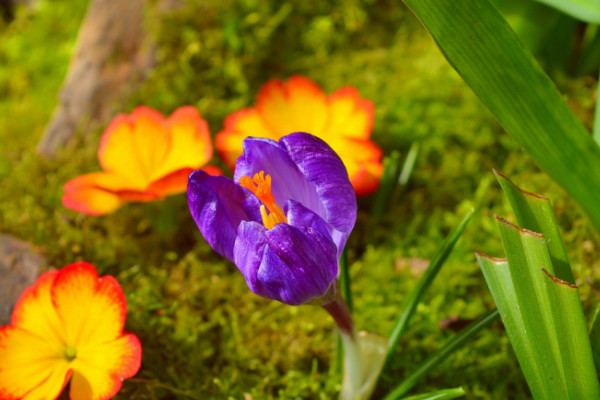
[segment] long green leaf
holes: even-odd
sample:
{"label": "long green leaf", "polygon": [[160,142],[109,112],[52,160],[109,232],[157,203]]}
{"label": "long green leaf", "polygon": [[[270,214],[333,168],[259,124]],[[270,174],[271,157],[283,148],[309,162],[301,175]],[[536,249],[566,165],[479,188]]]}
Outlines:
{"label": "long green leaf", "polygon": [[555,328],[558,334],[561,354],[566,377],[567,386],[569,390],[570,399],[600,399],[600,387],[597,376],[591,347],[587,331],[586,323],[577,287],[551,275],[543,269],[544,274],[543,278],[546,285],[546,289],[550,294],[550,307],[555,317]]}
{"label": "long green leaf", "polygon": [[502,260],[478,256],[481,266],[504,322],[508,335],[535,399],[600,399],[600,392],[579,295],[575,286],[552,275],[554,270],[545,237],[540,234],[521,229],[496,216],[502,240],[507,256],[508,268]]}
{"label": "long green leaf", "polygon": [[389,345],[385,365],[390,361],[396,349],[398,343],[407,326],[409,321],[422,297],[429,287],[438,273],[457,242],[473,214],[474,210],[472,208],[463,218],[455,228],[451,231],[438,251],[431,261],[427,269],[420,279],[415,288],[408,297],[389,337]]}
{"label": "long green leaf", "polygon": [[559,10],[564,13],[582,21],[596,24],[600,23],[600,0],[535,0],[537,1]]}
{"label": "long green leaf", "polygon": [[582,205],[600,230],[600,149],[560,95],[556,88],[506,22],[488,0],[467,1],[445,0],[403,0],[426,27],[450,63],[496,117],[500,123],[524,148],[541,167]]}
{"label": "long green leaf", "polygon": [[494,309],[473,322],[458,334],[441,349],[430,357],[390,392],[384,398],[384,400],[394,400],[399,398],[405,394],[434,368],[440,364],[446,357],[464,345],[469,340],[483,329],[489,325],[499,317],[498,309]]}
{"label": "long green leaf", "polygon": [[[497,217],[502,242],[506,252],[510,272],[516,296],[516,305],[521,313],[523,330],[527,333],[535,358],[523,362],[535,362],[532,368],[536,368],[541,377],[545,392],[544,396],[535,398],[556,399],[568,399],[568,390],[566,385],[559,345],[559,339],[554,328],[554,315],[549,306],[550,303],[540,268],[545,267],[552,268],[549,254],[543,236],[529,231],[524,231],[505,220]],[[524,372],[528,369],[522,366]]]}
{"label": "long green leaf", "polygon": [[464,396],[464,391],[461,386],[457,388],[443,390],[430,393],[416,395],[403,398],[402,400],[449,400]]}
{"label": "long green leaf", "polygon": [[480,265],[487,284],[492,294],[511,343],[534,398],[540,399],[549,397],[544,383],[542,375],[534,361],[536,357],[533,349],[532,338],[526,332],[520,308],[515,306],[518,302],[507,260],[495,258],[477,252],[476,256]]}
{"label": "long green leaf", "polygon": [[496,176],[515,213],[518,223],[520,227],[531,231],[541,233],[545,237],[548,248],[554,269],[555,276],[570,283],[574,284],[575,282],[564,245],[558,227],[552,207],[548,198],[531,192],[526,191],[518,187],[504,175],[500,171],[494,170]]}

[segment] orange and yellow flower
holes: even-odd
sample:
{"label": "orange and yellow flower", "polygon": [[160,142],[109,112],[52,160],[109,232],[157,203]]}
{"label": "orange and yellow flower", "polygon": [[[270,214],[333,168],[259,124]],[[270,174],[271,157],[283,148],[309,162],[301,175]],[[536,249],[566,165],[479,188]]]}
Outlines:
{"label": "orange and yellow flower", "polygon": [[0,327],[0,399],[49,400],[57,398],[70,379],[70,398],[74,400],[88,400],[107,399],[113,396],[120,390],[123,379],[131,377],[137,373],[141,360],[141,344],[136,336],[123,330],[126,314],[126,300],[118,283],[111,275],[99,278],[94,266],[83,261],[68,266],[59,271],[50,271],[39,277],[35,284],[24,291],[14,309],[10,325]]}
{"label": "orange and yellow flower", "polygon": [[264,85],[259,92],[255,107],[240,110],[228,116],[223,130],[216,135],[216,147],[224,161],[233,168],[236,160],[242,153],[242,142],[247,136],[264,137],[276,140],[292,132],[303,131],[319,137],[328,143],[336,152],[344,163],[355,191],[359,195],[369,194],[376,189],[383,170],[381,162],[382,151],[370,138],[374,116],[374,107],[372,102],[361,98],[355,87],[346,87],[338,90],[327,97],[319,86],[308,78],[301,76],[293,76],[285,83],[276,79],[271,80]]}
{"label": "orange and yellow flower", "polygon": [[[189,173],[202,167],[211,159],[213,150],[207,124],[194,107],[188,106],[178,108],[168,119],[155,110],[143,106],[137,108],[129,115],[123,114],[116,117],[103,133],[98,152],[98,158],[104,171],[91,173],[74,178],[65,184],[62,202],[66,207],[85,214],[95,216],[110,213],[126,202],[135,201],[142,202],[161,199],[168,195],[185,192]],[[219,169],[210,166],[203,169],[212,174],[220,174]]]}

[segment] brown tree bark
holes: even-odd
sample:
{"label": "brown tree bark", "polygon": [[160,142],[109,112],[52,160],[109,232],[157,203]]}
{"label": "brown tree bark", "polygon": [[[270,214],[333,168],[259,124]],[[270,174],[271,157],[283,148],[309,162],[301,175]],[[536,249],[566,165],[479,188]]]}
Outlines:
{"label": "brown tree bark", "polygon": [[38,145],[38,153],[50,156],[72,138],[78,128],[88,128],[91,122],[106,122],[113,114],[112,106],[116,100],[124,96],[139,84],[152,63],[152,47],[146,41],[146,36],[143,29],[145,0],[90,0],[87,12],[78,34],[76,48],[60,93],[58,103]]}

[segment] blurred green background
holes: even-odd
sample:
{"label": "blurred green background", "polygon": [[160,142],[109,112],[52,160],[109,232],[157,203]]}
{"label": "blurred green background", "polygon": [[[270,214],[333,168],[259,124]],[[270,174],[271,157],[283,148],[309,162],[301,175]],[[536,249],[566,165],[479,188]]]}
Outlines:
{"label": "blurred green background", "polygon": [[[539,169],[501,128],[446,61],[419,22],[400,1],[359,0],[320,2],[261,0],[189,1],[170,12],[158,12],[158,1],[148,2],[145,28],[156,45],[156,64],[139,90],[121,101],[124,113],[143,103],[167,114],[183,104],[196,105],[215,135],[229,113],[253,104],[258,90],[269,79],[301,74],[317,81],[327,93],[351,84],[376,105],[373,139],[389,154],[396,149],[404,157],[413,142],[420,142],[421,149],[411,182],[400,199],[376,222],[370,216],[371,197],[359,198],[359,220],[348,245],[357,328],[387,336],[405,298],[445,236],[472,205],[478,211],[413,319],[374,396],[378,398],[454,335],[454,330],[438,326],[448,316],[469,321],[495,306],[472,252],[504,256],[492,214],[513,218],[490,169],[499,169],[521,187],[551,197],[588,316],[597,300],[585,278],[598,287],[598,237],[577,205]],[[161,203],[129,204],[110,215],[98,218],[85,217],[61,206],[62,184],[75,176],[98,169],[96,153],[102,129],[79,133],[51,159],[39,156],[34,149],[55,107],[87,1],[40,0],[16,8],[13,22],[0,22],[0,231],[33,243],[55,269],[81,259],[95,264],[101,274],[115,275],[126,293],[129,311],[126,329],[139,335],[143,346],[143,367],[135,378],[125,381],[117,399],[331,399],[339,392],[341,378],[332,366],[334,325],[325,312],[312,306],[290,307],[252,295],[235,266],[221,259],[203,240],[188,212],[185,195],[174,196]],[[585,125],[591,127],[596,91],[597,64],[581,23],[540,4],[502,0],[496,4],[533,51]],[[436,368],[413,392],[464,386],[467,399],[523,399],[529,393],[501,324],[497,322]],[[217,158],[212,161],[227,170]]]}

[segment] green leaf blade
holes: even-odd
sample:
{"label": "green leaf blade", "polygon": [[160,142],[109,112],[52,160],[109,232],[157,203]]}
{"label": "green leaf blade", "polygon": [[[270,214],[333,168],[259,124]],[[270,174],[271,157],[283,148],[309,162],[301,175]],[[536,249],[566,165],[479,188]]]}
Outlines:
{"label": "green leaf blade", "polygon": [[541,272],[542,267],[551,266],[550,258],[542,235],[521,229],[500,217],[496,217],[503,245],[505,249],[511,278],[513,283],[517,306],[522,319],[523,334],[527,335],[535,358],[531,360],[527,360],[524,355],[519,356],[519,361],[525,361],[525,366],[521,364],[524,374],[527,370],[536,369],[541,378],[545,393],[543,398],[550,399],[568,399],[568,392],[563,369],[558,335],[554,328],[554,315],[550,305],[549,295],[546,291],[546,285]]}
{"label": "green leaf blade", "polygon": [[545,386],[542,375],[536,362],[536,358],[530,338],[527,334],[520,311],[516,294],[507,260],[494,258],[484,254],[478,253],[476,257],[481,267],[484,277],[496,304],[507,333],[534,398],[539,399],[549,399],[550,394]]}
{"label": "green leaf blade", "polygon": [[388,351],[385,364],[387,364],[393,355],[399,341],[407,327],[408,323],[421,299],[428,289],[435,278],[463,232],[474,213],[474,209],[471,209],[455,227],[450,233],[436,254],[432,259],[427,269],[420,279],[415,288],[411,293],[403,306],[402,311],[398,317],[390,334]]}
{"label": "green leaf blade", "polygon": [[568,391],[570,399],[600,399],[600,388],[592,354],[592,350],[587,332],[585,319],[577,287],[551,275],[544,270],[544,279],[549,295],[550,305],[555,314],[555,328],[560,336],[559,344]]}
{"label": "green leaf blade", "polygon": [[549,79],[495,8],[487,0],[469,1],[441,0],[404,0],[426,27],[448,60],[503,126],[523,147],[542,169],[546,172],[580,203],[594,221],[596,227],[600,228],[600,172],[600,149],[582,124],[574,114]]}
{"label": "green leaf blade", "polygon": [[461,386],[457,388],[443,390],[429,393],[406,397],[401,400],[449,400],[464,396],[464,390]]}
{"label": "green leaf blade", "polygon": [[473,322],[449,341],[442,348],[427,359],[414,371],[388,393],[383,400],[394,400],[399,398],[405,394],[410,390],[434,368],[438,366],[449,355],[461,347],[469,340],[493,322],[498,319],[499,315],[498,310],[494,309],[485,314]]}
{"label": "green leaf blade", "polygon": [[575,282],[564,245],[552,207],[548,198],[531,192],[526,191],[518,187],[504,175],[500,171],[494,170],[496,176],[516,215],[519,226],[530,231],[541,233],[545,237],[554,270],[554,275],[574,285]]}
{"label": "green leaf blade", "polygon": [[589,23],[600,24],[600,0],[535,0],[541,3],[547,5],[575,18]]}

